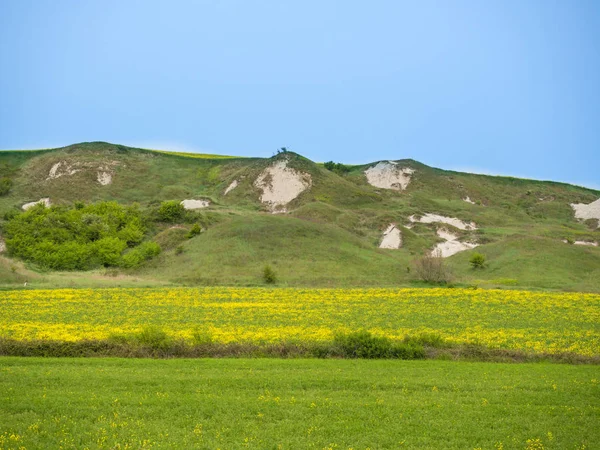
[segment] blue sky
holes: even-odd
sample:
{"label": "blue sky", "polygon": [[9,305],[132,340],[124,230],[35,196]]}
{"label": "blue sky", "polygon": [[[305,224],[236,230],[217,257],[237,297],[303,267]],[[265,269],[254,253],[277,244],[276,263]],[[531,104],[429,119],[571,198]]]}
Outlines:
{"label": "blue sky", "polygon": [[46,148],[99,140],[145,147],[267,157],[283,145],[314,160],[362,163],[384,159],[413,158],[435,167],[563,181],[600,188],[600,2],[583,0],[359,1],[290,1],[14,0],[0,0],[0,149]]}

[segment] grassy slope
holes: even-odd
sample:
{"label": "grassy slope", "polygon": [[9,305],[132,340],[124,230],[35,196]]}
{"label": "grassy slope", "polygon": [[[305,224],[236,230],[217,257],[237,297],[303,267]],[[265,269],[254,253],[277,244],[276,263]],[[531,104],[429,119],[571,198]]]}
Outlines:
{"label": "grassy slope", "polygon": [[434,361],[262,360],[162,360],[0,358],[0,441],[4,448],[220,448],[441,448],[452,449],[593,448],[600,440],[597,399],[599,394],[598,369],[592,366],[468,363]]}
{"label": "grassy slope", "polygon": [[[102,143],[87,143],[49,151],[0,152],[0,176],[12,177],[15,186],[8,195],[0,198],[0,215],[27,202],[48,196],[55,202],[115,200],[125,203],[138,202],[147,206],[166,200],[204,197],[212,200],[211,214],[214,220],[207,233],[183,244],[185,252],[179,256],[171,248],[157,261],[134,275],[164,282],[211,284],[259,284],[261,267],[268,263],[274,266],[282,282],[292,285],[339,285],[406,284],[412,280],[406,269],[410,261],[438,242],[433,226],[420,226],[404,231],[405,247],[400,251],[377,250],[382,231],[390,223],[406,224],[411,214],[435,213],[476,221],[481,229],[474,235],[484,244],[476,250],[486,254],[490,262],[488,270],[471,272],[467,263],[470,251],[448,259],[459,281],[474,282],[485,285],[508,284],[532,287],[589,290],[599,290],[600,249],[562,244],[561,239],[600,240],[600,231],[574,220],[569,202],[592,202],[600,196],[600,192],[566,184],[458,173],[431,168],[411,160],[402,161],[416,170],[409,188],[402,193],[374,188],[368,185],[362,172],[368,166],[354,166],[348,175],[341,177],[304,158],[291,153],[291,166],[311,174],[314,186],[290,204],[291,214],[276,216],[265,214],[252,181],[271,160],[254,158],[214,158],[207,154],[197,158]],[[60,160],[91,165],[117,162],[112,185],[102,186],[95,182],[95,170],[89,170],[47,181],[49,168]],[[61,279],[70,279],[73,285],[83,285],[99,277],[85,274],[33,275],[39,286],[59,284]],[[0,285],[20,283],[25,269],[15,274],[10,269],[11,263],[0,263]],[[241,184],[226,197],[221,194],[235,178]],[[461,200],[467,195],[478,204],[473,206]],[[139,282],[123,278],[123,286]],[[100,282],[111,284],[109,278]]]}

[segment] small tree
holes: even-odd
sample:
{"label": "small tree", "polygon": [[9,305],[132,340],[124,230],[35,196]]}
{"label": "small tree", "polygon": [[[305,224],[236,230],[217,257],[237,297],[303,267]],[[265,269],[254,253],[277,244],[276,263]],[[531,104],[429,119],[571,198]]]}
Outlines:
{"label": "small tree", "polygon": [[273,270],[270,265],[266,265],[263,270],[263,279],[265,283],[269,284],[273,284],[277,281],[275,272]]}
{"label": "small tree", "polygon": [[470,264],[473,269],[483,269],[485,265],[485,259],[486,261],[485,255],[478,253],[474,253],[471,257],[469,261]]}
{"label": "small tree", "polygon": [[437,250],[433,252],[425,255],[413,261],[414,271],[419,280],[429,283],[436,283],[441,284],[450,282],[451,278],[450,272],[446,266],[440,251]]}

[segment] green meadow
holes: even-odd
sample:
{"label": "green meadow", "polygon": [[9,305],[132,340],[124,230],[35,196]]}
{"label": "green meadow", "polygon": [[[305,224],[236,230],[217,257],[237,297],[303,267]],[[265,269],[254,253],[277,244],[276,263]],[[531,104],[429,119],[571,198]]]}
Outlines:
{"label": "green meadow", "polygon": [[133,359],[52,359],[4,357],[0,359],[0,448],[125,449],[155,448],[366,449],[594,449],[600,440],[600,371],[597,366],[550,364],[512,364],[433,361],[226,359],[163,360]]}

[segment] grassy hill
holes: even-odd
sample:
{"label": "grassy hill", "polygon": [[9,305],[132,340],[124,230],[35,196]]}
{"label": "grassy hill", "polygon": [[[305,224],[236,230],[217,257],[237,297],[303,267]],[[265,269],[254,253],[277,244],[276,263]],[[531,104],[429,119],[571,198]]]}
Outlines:
{"label": "grassy hill", "polygon": [[[260,285],[262,268],[268,263],[275,270],[280,284],[299,286],[334,286],[403,285],[415,282],[410,262],[443,241],[435,234],[439,224],[411,224],[409,217],[436,214],[475,223],[478,230],[466,231],[444,225],[462,238],[478,242],[479,246],[445,259],[458,283],[498,286],[600,291],[600,247],[573,245],[562,241],[600,241],[596,220],[576,221],[570,203],[591,203],[600,197],[599,191],[561,183],[479,175],[440,170],[412,160],[398,160],[397,165],[414,170],[405,191],[378,188],[369,184],[364,172],[375,164],[350,167],[341,175],[290,151],[270,158],[245,158],[163,152],[97,142],[78,144],[53,150],[0,152],[0,179],[9,180],[10,190],[0,197],[0,216],[5,222],[26,203],[49,197],[53,205],[72,205],[76,202],[116,201],[125,205],[139,202],[141,209],[150,210],[166,200],[203,199],[211,203],[197,215],[206,231],[191,239],[185,238],[191,223],[155,224],[150,228],[146,239],[158,242],[164,252],[137,269],[100,269],[88,272],[50,272],[11,257],[10,251],[0,255],[0,285],[9,287],[27,282],[38,287],[120,285],[152,286],[169,284],[202,285],[217,284]],[[285,205],[286,213],[270,214],[269,205],[261,202],[261,190],[254,182],[266,169],[283,160],[291,170],[310,178],[310,187]],[[402,231],[403,245],[400,249],[379,249],[382,233],[392,222]],[[488,266],[482,270],[472,270],[467,262],[474,251],[487,256]],[[224,194],[235,180],[237,187]]]}

